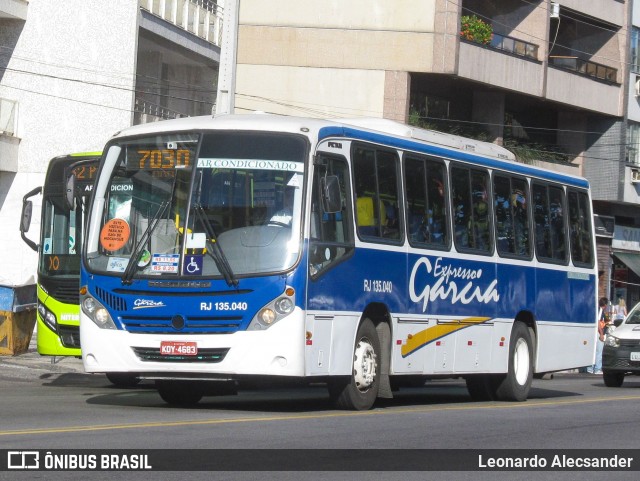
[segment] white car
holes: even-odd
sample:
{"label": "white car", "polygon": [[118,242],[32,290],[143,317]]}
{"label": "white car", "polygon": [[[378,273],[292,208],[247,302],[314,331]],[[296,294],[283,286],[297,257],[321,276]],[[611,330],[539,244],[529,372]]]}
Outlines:
{"label": "white car", "polygon": [[633,308],[624,321],[607,334],[603,351],[603,377],[605,385],[609,387],[618,387],[622,386],[625,376],[631,374],[640,374],[640,303]]}

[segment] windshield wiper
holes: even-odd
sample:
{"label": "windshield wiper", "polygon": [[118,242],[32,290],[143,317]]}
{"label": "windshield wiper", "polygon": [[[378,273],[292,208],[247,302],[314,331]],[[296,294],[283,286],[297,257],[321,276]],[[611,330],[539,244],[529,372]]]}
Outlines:
{"label": "windshield wiper", "polygon": [[158,210],[149,223],[146,229],[138,242],[135,246],[129,260],[121,279],[122,285],[131,285],[133,276],[136,272],[142,251],[150,236],[158,224],[160,220],[164,215],[171,201],[162,201]]}
{"label": "windshield wiper", "polygon": [[217,236],[214,228],[206,215],[202,206],[198,204],[194,204],[194,212],[197,219],[203,226],[206,232],[207,238],[207,245],[211,248],[207,251],[214,261],[229,286],[237,287],[239,283],[233,272],[223,251],[217,241]]}

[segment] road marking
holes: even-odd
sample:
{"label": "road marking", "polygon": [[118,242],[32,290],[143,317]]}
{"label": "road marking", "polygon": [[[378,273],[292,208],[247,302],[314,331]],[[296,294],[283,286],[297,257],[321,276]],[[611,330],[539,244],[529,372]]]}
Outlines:
{"label": "road marking", "polygon": [[594,403],[618,401],[640,400],[640,394],[635,396],[613,397],[560,401],[543,400],[539,401],[530,401],[519,403],[469,403],[462,406],[449,406],[435,405],[407,408],[394,409],[394,408],[375,409],[370,411],[338,412],[315,414],[307,414],[272,416],[244,417],[225,419],[212,419],[184,421],[136,423],[59,427],[0,431],[0,436],[10,436],[83,432],[126,429],[204,425],[216,425],[242,423],[319,419],[361,416],[408,414],[448,411],[463,411],[477,409],[516,409],[530,407],[542,407]]}

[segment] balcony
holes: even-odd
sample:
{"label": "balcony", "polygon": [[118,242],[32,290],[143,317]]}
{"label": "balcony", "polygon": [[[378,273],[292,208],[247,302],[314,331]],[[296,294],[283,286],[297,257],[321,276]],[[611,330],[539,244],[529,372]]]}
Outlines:
{"label": "balcony", "polygon": [[511,37],[494,33],[493,34],[489,47],[498,50],[534,60],[538,60],[538,45],[530,43]]}
{"label": "balcony", "polygon": [[141,8],[162,19],[205,40],[210,43],[219,47],[221,44],[223,21],[223,10],[214,0],[139,0],[139,4]]}
{"label": "balcony", "polygon": [[188,116],[184,114],[154,103],[139,97],[136,97],[135,102],[135,111],[134,125],[148,123],[163,120],[185,117]]}
{"label": "balcony", "polygon": [[18,172],[18,150],[20,139],[16,137],[15,132],[17,113],[17,102],[6,99],[0,98],[0,171],[13,172]]}
{"label": "balcony", "polygon": [[27,19],[28,1],[24,0],[0,0],[0,19],[4,18],[13,19],[23,20],[23,21]]}
{"label": "balcony", "polygon": [[583,59],[573,56],[560,56],[550,55],[548,64],[557,68],[570,71],[585,76],[612,83],[616,83],[617,79],[617,69]]}

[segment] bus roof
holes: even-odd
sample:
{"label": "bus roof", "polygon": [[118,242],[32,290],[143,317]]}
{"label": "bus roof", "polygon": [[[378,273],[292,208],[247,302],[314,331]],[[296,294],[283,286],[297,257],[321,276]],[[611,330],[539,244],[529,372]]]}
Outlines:
{"label": "bus roof", "polygon": [[251,114],[188,117],[137,125],[116,133],[114,139],[125,137],[157,134],[163,132],[177,132],[230,129],[249,130],[268,129],[274,131],[294,133],[303,133],[318,140],[334,136],[350,138],[356,140],[366,140],[403,149],[478,163],[487,167],[513,171],[526,175],[540,177],[585,188],[590,185],[584,178],[518,162],[512,152],[498,145],[454,135],[419,128],[386,119],[374,118],[339,119],[323,119],[276,115],[263,113]]}

